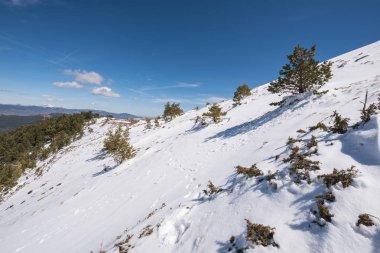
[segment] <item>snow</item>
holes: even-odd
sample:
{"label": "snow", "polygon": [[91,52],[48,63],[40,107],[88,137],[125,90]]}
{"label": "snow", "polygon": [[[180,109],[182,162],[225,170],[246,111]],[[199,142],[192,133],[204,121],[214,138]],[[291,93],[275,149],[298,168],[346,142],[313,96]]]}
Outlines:
{"label": "snow", "polygon": [[[308,95],[299,102],[280,108],[269,106],[271,102],[281,101],[281,97],[267,92],[265,85],[253,89],[252,95],[244,100],[242,105],[234,108],[231,100],[219,103],[228,114],[222,122],[204,127],[194,126],[194,119],[208,109],[193,110],[159,127],[147,130],[142,122],[131,127],[131,142],[138,151],[136,157],[117,166],[111,158],[101,150],[106,131],[126,122],[119,120],[112,120],[106,123],[103,117],[91,126],[93,132],[86,131],[84,137],[45,161],[39,163],[44,172],[39,178],[30,172],[19,181],[21,187],[0,204],[0,238],[1,252],[56,253],[100,251],[119,252],[114,245],[125,240],[129,234],[134,236],[128,242],[134,247],[128,252],[227,252],[231,235],[235,236],[238,245],[243,245],[246,233],[245,219],[276,228],[274,238],[281,248],[256,246],[246,252],[380,252],[380,236],[379,221],[375,218],[377,225],[369,228],[355,225],[359,214],[368,213],[380,218],[380,205],[378,201],[380,194],[380,137],[379,132],[380,116],[374,116],[369,123],[344,135],[328,134],[318,130],[308,133],[297,133],[298,128],[306,130],[320,121],[330,125],[330,116],[335,109],[344,117],[349,117],[351,125],[360,120],[360,112],[366,89],[369,93],[369,103],[375,102],[380,91],[380,41],[332,59],[334,77],[323,87],[330,91],[321,97]],[[312,183],[294,184],[287,172],[288,165],[281,161],[291,152],[286,144],[288,137],[310,140],[312,134],[318,138],[318,154],[310,158],[321,162],[321,170],[311,174]],[[318,175],[332,172],[333,168],[346,169],[355,165],[360,172],[352,187],[344,188],[339,184],[331,187],[337,201],[326,204],[334,215],[332,222],[321,228],[312,222],[315,218],[311,210],[315,208],[315,197],[326,190]],[[276,190],[269,183],[236,175],[233,168],[238,165],[249,166],[255,163],[265,173],[279,171]],[[209,180],[225,190],[213,197],[206,197],[202,192],[206,187]],[[148,228],[154,229],[151,235],[142,233]]]}

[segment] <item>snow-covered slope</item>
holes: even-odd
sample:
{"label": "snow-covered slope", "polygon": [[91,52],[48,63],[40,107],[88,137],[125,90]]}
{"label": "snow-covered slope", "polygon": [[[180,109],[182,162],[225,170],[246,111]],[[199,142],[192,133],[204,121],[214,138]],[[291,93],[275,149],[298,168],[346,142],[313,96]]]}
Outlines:
{"label": "snow-covered slope", "polygon": [[[380,41],[332,59],[334,77],[322,88],[330,91],[321,97],[310,96],[295,104],[281,108],[276,108],[268,104],[282,99],[266,91],[266,84],[254,89],[252,95],[244,100],[243,105],[233,108],[231,100],[219,103],[228,113],[223,122],[202,128],[194,126],[194,119],[208,108],[190,111],[158,128],[146,130],[142,123],[131,127],[131,142],[138,150],[136,158],[116,166],[111,158],[102,153],[103,140],[107,131],[124,121],[111,121],[104,124],[105,119],[100,119],[85,136],[40,165],[45,172],[39,178],[30,173],[19,181],[24,186],[0,204],[0,252],[7,253],[19,252],[38,253],[97,252],[101,249],[110,252],[118,252],[118,248],[114,246],[132,236],[124,246],[131,252],[227,252],[230,246],[228,241],[232,235],[236,237],[238,246],[244,244],[246,219],[276,228],[274,238],[280,247],[258,247],[247,249],[248,252],[380,252],[380,226],[368,228],[355,225],[359,214],[368,213],[380,218],[380,137],[379,132],[380,116],[374,116],[369,123],[344,135],[329,134],[317,130],[310,133],[296,133],[298,129],[306,129],[320,121],[329,124],[332,111],[337,110],[343,117],[349,117],[352,124],[360,120],[361,102],[367,89],[370,103],[376,101],[380,88]],[[287,174],[288,164],[281,162],[290,152],[286,143],[289,136],[309,140],[312,134],[318,137],[318,154],[311,158],[321,162],[321,170],[311,173],[312,183],[295,184]],[[332,172],[333,168],[345,169],[355,165],[360,172],[352,187],[344,188],[339,184],[331,187],[337,201],[327,204],[334,216],[332,222],[323,227],[312,223],[316,196],[324,191],[325,187],[317,175]],[[255,163],[265,173],[279,171],[276,190],[266,183],[236,175],[234,167],[240,165],[248,167]],[[210,199],[201,192],[206,188],[208,180],[225,190]]]}

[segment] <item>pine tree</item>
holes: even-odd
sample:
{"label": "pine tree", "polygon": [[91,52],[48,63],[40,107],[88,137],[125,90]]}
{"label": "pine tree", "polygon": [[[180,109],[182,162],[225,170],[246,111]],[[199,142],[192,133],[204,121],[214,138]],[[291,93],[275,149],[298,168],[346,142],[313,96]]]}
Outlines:
{"label": "pine tree", "polygon": [[237,89],[234,93],[233,99],[234,103],[234,106],[239,105],[241,104],[241,100],[246,97],[251,95],[251,91],[248,85],[247,84],[243,84],[243,85],[237,87]]}
{"label": "pine tree", "polygon": [[211,117],[214,122],[215,123],[219,123],[221,121],[221,117],[226,115],[227,113],[228,112],[223,112],[222,109],[218,104],[214,103],[209,109],[209,112],[203,113],[203,116],[210,117]]}
{"label": "pine tree", "polygon": [[181,115],[183,114],[183,110],[180,108],[180,104],[178,103],[174,103],[174,101],[171,105],[168,101],[165,105],[165,106],[163,114],[163,118],[167,121],[169,121],[176,117]]}
{"label": "pine tree", "polygon": [[332,62],[327,62],[319,63],[314,57],[316,49],[315,45],[312,46],[310,50],[303,48],[299,45],[297,45],[292,53],[287,56],[289,63],[283,66],[279,73],[280,77],[269,84],[268,91],[272,93],[285,93],[298,94],[316,90],[321,87],[332,77],[331,68]]}
{"label": "pine tree", "polygon": [[105,140],[104,141],[104,150],[111,154],[111,155],[115,160],[118,163],[122,163],[124,160],[133,158],[135,155],[135,151],[131,144],[128,142],[130,141],[129,136],[129,129],[123,130],[121,126],[119,126],[114,133],[110,129]]}

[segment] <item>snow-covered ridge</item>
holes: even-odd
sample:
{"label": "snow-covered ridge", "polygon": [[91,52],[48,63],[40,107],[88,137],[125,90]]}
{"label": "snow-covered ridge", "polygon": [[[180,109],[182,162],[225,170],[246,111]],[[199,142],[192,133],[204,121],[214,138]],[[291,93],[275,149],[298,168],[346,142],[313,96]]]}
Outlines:
{"label": "snow-covered ridge", "polygon": [[[380,116],[375,117],[363,127],[343,135],[329,135],[319,130],[304,134],[296,133],[298,129],[305,129],[321,121],[329,125],[332,112],[336,109],[343,117],[349,117],[351,125],[360,120],[361,102],[367,89],[369,93],[369,103],[375,102],[380,91],[380,41],[343,55],[333,58],[333,78],[323,87],[330,91],[321,97],[311,96],[294,105],[279,109],[268,104],[282,99],[266,91],[266,85],[255,88],[252,95],[244,100],[243,105],[233,108],[231,100],[219,103],[228,114],[221,123],[199,128],[194,126],[194,119],[208,109],[192,110],[158,128],[146,130],[143,123],[131,127],[131,142],[138,151],[136,157],[118,166],[102,150],[103,140],[107,131],[124,121],[110,121],[104,125],[105,119],[100,119],[92,126],[93,132],[86,132],[83,138],[41,164],[45,171],[41,177],[24,177],[20,182],[26,185],[0,205],[0,251],[5,253],[22,252],[97,252],[101,249],[110,252],[118,252],[117,244],[130,245],[129,252],[227,252],[230,246],[228,241],[231,236],[235,236],[238,244],[242,244],[245,236],[245,219],[277,228],[274,237],[280,247],[257,247],[247,250],[257,252],[380,252],[380,226],[368,228],[355,226],[359,214],[368,213],[380,218],[380,205],[377,199],[380,194],[380,137],[379,132]],[[313,133],[318,139],[318,154],[311,158],[321,162],[321,170],[311,174],[313,183],[294,184],[286,173],[287,165],[281,161],[291,152],[286,144],[289,136],[308,141]],[[360,172],[353,186],[344,189],[340,184],[331,187],[337,201],[327,204],[334,216],[333,222],[322,228],[312,223],[313,217],[311,210],[315,204],[315,197],[325,189],[316,175],[332,172],[333,168],[346,169],[354,165]],[[270,185],[236,175],[234,167],[238,165],[249,166],[255,163],[264,173],[278,171],[282,176],[276,180],[277,190],[273,189]],[[225,190],[212,199],[204,198],[203,192],[209,180]]]}

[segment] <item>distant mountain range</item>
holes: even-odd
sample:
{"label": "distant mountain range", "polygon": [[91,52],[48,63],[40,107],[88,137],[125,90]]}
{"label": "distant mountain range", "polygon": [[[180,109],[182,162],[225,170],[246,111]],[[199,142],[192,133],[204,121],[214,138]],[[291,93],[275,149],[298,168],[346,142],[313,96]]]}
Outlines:
{"label": "distant mountain range", "polygon": [[87,111],[91,111],[98,114],[103,115],[111,115],[115,118],[121,119],[132,118],[139,118],[141,117],[132,114],[126,113],[113,113],[105,111],[100,110],[80,109],[69,109],[57,107],[30,106],[19,105],[5,104],[0,104],[0,115],[8,115],[25,116],[40,115],[63,114],[70,114],[83,112]]}

